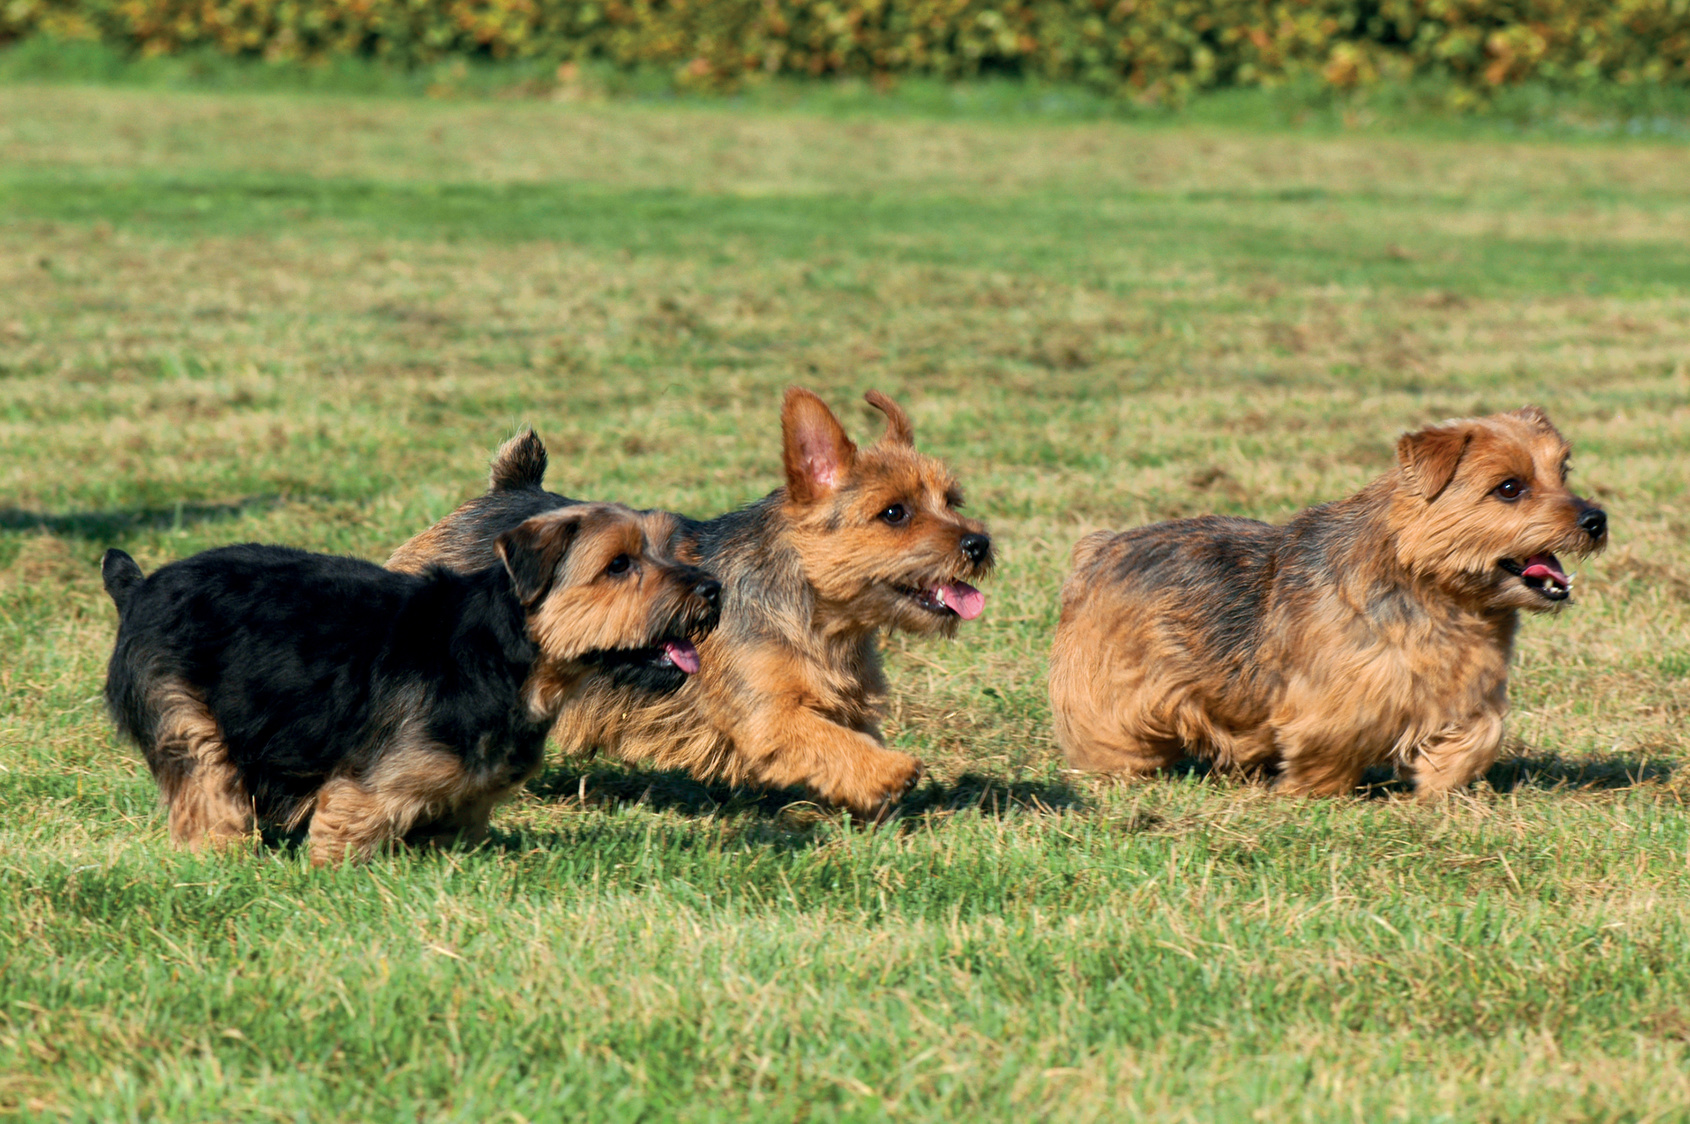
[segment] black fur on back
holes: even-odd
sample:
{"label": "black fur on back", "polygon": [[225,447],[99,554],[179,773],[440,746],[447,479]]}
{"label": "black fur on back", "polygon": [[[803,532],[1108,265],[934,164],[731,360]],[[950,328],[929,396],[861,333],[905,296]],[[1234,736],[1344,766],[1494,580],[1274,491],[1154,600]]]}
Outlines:
{"label": "black fur on back", "polygon": [[392,572],[368,562],[255,543],[215,549],[163,567],[136,585],[108,552],[106,581],[121,609],[121,622],[105,688],[108,704],[119,729],[139,742],[152,762],[157,692],[179,682],[198,694],[214,717],[261,820],[284,820],[335,771],[364,772],[403,720],[417,721],[428,740],[456,754],[473,775],[521,777],[538,762],[550,723],[531,720],[520,690],[538,655],[505,569],[496,566],[467,575],[436,568],[420,576]]}

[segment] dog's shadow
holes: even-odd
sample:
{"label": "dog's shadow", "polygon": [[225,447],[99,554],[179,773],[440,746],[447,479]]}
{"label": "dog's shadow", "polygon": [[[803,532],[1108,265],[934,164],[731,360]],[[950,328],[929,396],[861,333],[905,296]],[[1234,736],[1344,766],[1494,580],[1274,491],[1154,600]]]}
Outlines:
{"label": "dog's shadow", "polygon": [[1086,810],[1092,803],[1086,796],[1063,779],[1017,779],[973,771],[964,773],[946,783],[934,782],[919,786],[900,806],[900,816],[904,821],[916,824],[954,815],[960,812],[972,812],[998,818],[1023,815],[1052,815],[1067,811]]}
{"label": "dog's shadow", "polygon": [[[1669,780],[1679,767],[1671,760],[1610,756],[1570,759],[1518,743],[1512,751],[1491,767],[1481,779],[1492,790],[1501,794],[1523,790],[1618,790]],[[1412,796],[1413,784],[1388,766],[1367,768],[1354,795],[1363,800],[1382,800]],[[1266,787],[1273,781],[1269,775],[1239,776],[1195,758],[1186,758],[1167,769],[1164,775],[1191,778],[1215,778],[1217,782]]]}
{"label": "dog's shadow", "polygon": [[[1667,781],[1678,769],[1672,761],[1622,756],[1607,756],[1573,759],[1527,747],[1521,747],[1492,766],[1481,779],[1495,793],[1510,793],[1529,790],[1614,791]],[[1368,769],[1357,794],[1366,799],[1386,799],[1411,795],[1413,786],[1387,768]]]}
{"label": "dog's shadow", "polygon": [[1511,792],[1522,789],[1616,790],[1667,781],[1678,769],[1673,761],[1614,755],[1571,760],[1552,754],[1528,749],[1505,758],[1490,769],[1484,779],[1497,792]]}
{"label": "dog's shadow", "polygon": [[[685,819],[733,821],[736,835],[744,842],[785,851],[801,850],[821,843],[826,825],[842,823],[841,815],[793,790],[754,790],[701,782],[682,772],[653,770],[593,760],[576,760],[546,770],[527,787],[530,795],[544,802],[604,810],[639,808],[676,813]],[[928,780],[911,793],[881,830],[910,831],[939,826],[961,812],[992,817],[1043,816],[1090,809],[1092,800],[1064,780],[1020,779],[979,772],[967,772],[947,781]],[[1526,748],[1493,765],[1483,779],[1495,793],[1525,790],[1618,790],[1669,780],[1678,768],[1672,762],[1616,756],[1573,760]],[[494,826],[481,846],[508,852],[557,849],[573,844],[568,835],[554,831],[507,830]],[[1356,795],[1365,800],[1400,798],[1411,794],[1411,786],[1386,767],[1367,771]],[[296,853],[306,845],[306,831],[265,829],[262,842],[270,849]],[[1218,778],[1222,783],[1249,784],[1192,758],[1171,767],[1170,775]],[[1145,825],[1159,822],[1151,815]]]}
{"label": "dog's shadow", "polygon": [[[583,808],[614,809],[640,807],[696,819],[716,818],[735,821],[742,838],[786,849],[812,845],[825,825],[841,823],[841,814],[795,790],[756,790],[701,782],[682,772],[652,770],[591,760],[566,762],[544,772],[527,786],[531,795],[547,803],[569,802]],[[916,788],[882,827],[908,832],[966,811],[994,817],[1018,815],[1050,815],[1087,806],[1085,796],[1063,781],[1017,779],[969,771],[947,781],[929,780]],[[547,844],[533,835],[514,835],[493,830],[489,843],[512,850]]]}
{"label": "dog's shadow", "polygon": [[277,495],[260,495],[227,502],[187,502],[166,506],[154,506],[56,514],[0,506],[0,531],[45,531],[57,536],[104,542],[114,541],[141,530],[166,530],[232,519],[249,511],[265,511],[279,506],[284,500]]}

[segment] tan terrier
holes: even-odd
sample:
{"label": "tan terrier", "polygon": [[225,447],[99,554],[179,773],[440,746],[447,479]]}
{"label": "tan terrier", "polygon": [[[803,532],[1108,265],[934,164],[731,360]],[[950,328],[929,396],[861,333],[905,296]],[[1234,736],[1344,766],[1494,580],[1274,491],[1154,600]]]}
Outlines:
{"label": "tan terrier", "polygon": [[1354,790],[1367,767],[1392,763],[1427,800],[1466,785],[1493,764],[1503,739],[1508,669],[1519,610],[1554,611],[1569,599],[1571,582],[1556,554],[1589,555],[1606,543],[1606,515],[1566,487],[1569,446],[1542,411],[1529,406],[1516,412],[1450,422],[1401,437],[1396,468],[1348,499],[1306,510],[1282,528],[1246,519],[1209,516],[1087,536],[1076,545],[1051,658],[1049,686],[1057,737],[1070,764],[1085,770],[1144,775],[1192,754],[1232,771],[1278,773],[1278,788],[1291,793],[1336,794]]}
{"label": "tan terrier", "polygon": [[[599,751],[708,779],[773,787],[795,787],[864,819],[878,819],[920,780],[922,763],[884,745],[878,728],[885,689],[877,638],[884,628],[947,635],[982,612],[983,596],[969,582],[991,569],[993,548],[982,524],[961,514],[962,492],[944,464],[917,451],[909,418],[893,401],[873,391],[865,399],[887,417],[885,435],[873,447],[858,449],[827,406],[811,392],[789,389],[781,412],[786,486],[748,507],[705,521],[653,512],[671,523],[667,545],[679,558],[711,571],[723,581],[722,625],[700,644],[701,673],[670,696],[629,695],[613,682],[597,682],[564,708],[553,735],[569,752]],[[495,457],[490,488],[399,548],[388,566],[409,571],[437,563],[466,570],[485,565],[498,534],[535,513],[577,503],[542,489],[547,453],[531,430],[507,443]]]}
{"label": "tan terrier", "polygon": [[188,849],[242,838],[256,826],[308,827],[315,864],[368,855],[385,844],[483,836],[492,807],[513,794],[542,763],[544,740],[560,708],[586,681],[615,677],[647,696],[676,691],[700,665],[694,641],[713,628],[719,615],[720,583],[656,549],[645,516],[601,503],[536,515],[496,538],[488,566],[464,575],[436,567],[418,576],[391,572],[366,561],[256,544],[219,548],[164,566],[148,578],[124,551],[108,550],[101,572],[121,617],[105,694],[119,729],[139,744],[168,806],[171,840]]}

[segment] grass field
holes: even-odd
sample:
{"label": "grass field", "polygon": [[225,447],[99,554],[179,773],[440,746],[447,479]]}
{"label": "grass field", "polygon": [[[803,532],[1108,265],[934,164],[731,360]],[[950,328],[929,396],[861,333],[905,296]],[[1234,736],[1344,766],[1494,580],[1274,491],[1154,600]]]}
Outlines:
{"label": "grass field", "polygon": [[[1522,143],[1373,132],[1248,134],[1192,125],[950,120],[683,106],[360,98],[8,84],[0,100],[0,1114],[39,1119],[688,1120],[1690,1120],[1690,496],[1690,147],[1675,143]],[[778,394],[795,381],[828,396],[860,438],[879,431],[858,398],[875,386],[907,403],[923,445],[954,465],[1003,553],[984,616],[952,643],[890,640],[890,738],[932,766],[903,820],[863,832],[785,796],[728,791],[604,762],[558,760],[496,822],[488,848],[315,873],[292,851],[200,859],[171,851],[144,766],[110,731],[99,695],[115,624],[96,561],[113,544],[152,567],[211,545],[255,538],[376,558],[481,487],[487,453],[521,423],[541,429],[558,489],[706,515],[760,496],[778,483]],[[1048,736],[1042,672],[1068,547],[1084,531],[1212,510],[1278,519],[1382,472],[1404,427],[1531,402],[1546,406],[1575,443],[1577,484],[1611,511],[1613,548],[1583,567],[1574,609],[1524,626],[1507,755],[1474,792],[1435,809],[1370,795],[1301,803],[1193,772],[1128,787],[1064,773]]]}

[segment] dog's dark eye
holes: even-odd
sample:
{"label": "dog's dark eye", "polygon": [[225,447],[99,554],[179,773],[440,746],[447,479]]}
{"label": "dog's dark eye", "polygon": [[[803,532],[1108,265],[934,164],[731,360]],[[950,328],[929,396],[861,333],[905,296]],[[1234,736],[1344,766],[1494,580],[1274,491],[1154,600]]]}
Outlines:
{"label": "dog's dark eye", "polygon": [[1511,502],[1517,500],[1526,492],[1526,485],[1520,480],[1511,478],[1501,483],[1493,490],[1493,494],[1504,501]]}
{"label": "dog's dark eye", "polygon": [[632,559],[627,554],[620,554],[611,560],[607,567],[606,572],[611,575],[620,575],[625,573],[632,567]]}
{"label": "dog's dark eye", "polygon": [[879,518],[888,524],[894,526],[903,525],[909,521],[910,513],[906,506],[902,504],[892,504],[880,513]]}

